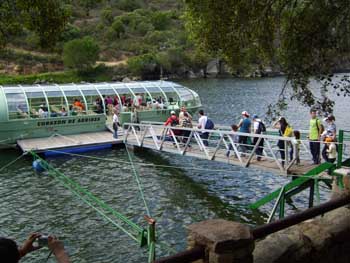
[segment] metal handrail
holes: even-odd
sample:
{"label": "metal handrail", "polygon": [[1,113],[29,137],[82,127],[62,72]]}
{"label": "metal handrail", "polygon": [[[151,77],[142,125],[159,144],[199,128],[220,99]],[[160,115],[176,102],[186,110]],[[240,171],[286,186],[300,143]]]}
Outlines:
{"label": "metal handrail", "polygon": [[[337,198],[320,205],[313,207],[301,212],[285,217],[285,218],[271,223],[256,227],[256,228],[251,230],[254,240],[260,239],[268,235],[279,231],[302,222],[338,208],[346,205],[350,203],[350,194]],[[179,263],[190,262],[201,259],[205,258],[205,248],[201,246],[193,248],[189,250],[183,251],[171,256],[162,258],[154,262],[156,263]]]}

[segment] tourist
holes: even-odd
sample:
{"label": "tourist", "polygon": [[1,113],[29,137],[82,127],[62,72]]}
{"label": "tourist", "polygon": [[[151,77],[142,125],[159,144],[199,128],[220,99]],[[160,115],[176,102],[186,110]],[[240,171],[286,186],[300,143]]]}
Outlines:
{"label": "tourist", "polygon": [[[193,128],[192,122],[192,118],[190,117],[189,113],[185,112],[183,112],[183,116],[181,122],[179,119],[180,126],[184,128]],[[184,143],[188,143],[186,142],[192,138],[189,138],[191,131],[189,130],[183,130],[182,136],[183,136],[182,142]],[[191,146],[189,145],[188,145],[189,147]]]}
{"label": "tourist", "polygon": [[114,111],[113,118],[113,129],[114,131],[113,136],[116,140],[118,137],[118,126],[120,126],[118,115],[117,109],[116,111],[114,108],[113,113]]}
{"label": "tourist", "polygon": [[[203,130],[205,129],[208,118],[207,117],[204,113],[204,112],[202,109],[198,111],[199,116],[197,128]],[[201,135],[202,140],[204,145],[207,146],[209,145],[208,141],[209,133],[207,132],[202,132]]]}
{"label": "tourist", "polygon": [[66,107],[62,107],[61,111],[60,112],[61,116],[67,116],[68,114],[65,108]]}
{"label": "tourist", "polygon": [[322,132],[323,132],[320,120],[317,118],[317,114],[315,109],[311,109],[310,112],[311,120],[310,118],[309,129],[309,136],[308,136],[311,154],[312,154],[313,164],[319,164],[320,162],[320,141]]}
{"label": "tourist", "polygon": [[[164,124],[164,126],[168,126],[169,125],[173,127],[178,126],[179,124],[179,120],[177,116],[175,111],[171,111],[170,113],[171,115]],[[176,138],[176,140],[178,140],[177,136],[180,136],[182,134],[182,130],[175,129],[171,129],[170,131],[169,129],[169,133],[170,139],[168,140],[173,140],[172,137],[173,134]]]}
{"label": "tourist", "polygon": [[[279,132],[279,136],[284,137],[292,137],[293,133],[293,131],[291,127],[288,123],[284,117],[280,117],[273,125],[272,127],[275,128],[277,128]],[[282,166],[284,167],[287,148],[287,146],[291,144],[289,144],[284,140],[278,140],[278,142],[277,144],[279,148],[280,154],[282,161]],[[293,158],[293,147],[291,147],[290,156],[291,161]]]}
{"label": "tourist", "polygon": [[[253,122],[254,134],[261,134],[267,131],[265,125],[259,117],[255,114],[252,116]],[[261,158],[263,154],[264,140],[262,137],[257,148],[255,152],[257,157],[257,161],[261,161]],[[254,137],[253,143],[255,146],[259,139],[259,137]]]}
{"label": "tourist", "polygon": [[[239,136],[236,134],[229,134],[230,138],[231,138],[232,142],[230,140],[229,148],[227,152],[226,153],[226,157],[229,157],[230,155],[230,151],[234,149],[233,145],[234,144],[237,145],[239,142]],[[232,124],[231,127],[231,131],[235,133],[238,131],[238,126],[234,124]],[[236,153],[235,156],[236,158]],[[233,141],[233,144],[232,143]]]}
{"label": "tourist", "polygon": [[298,166],[300,163],[300,154],[301,136],[300,131],[296,130],[293,131],[294,137],[293,144],[295,149],[295,153],[296,163]]}
{"label": "tourist", "polygon": [[326,155],[323,155],[323,159],[324,158],[326,162],[334,163],[336,159],[337,155],[336,145],[331,137],[327,137],[325,141]]}
{"label": "tourist", "polygon": [[[238,124],[239,132],[244,133],[250,133],[251,131],[251,121],[249,118],[250,115],[249,114],[247,111],[243,111],[242,114],[242,118]],[[240,135],[239,138],[239,143],[242,150],[242,152],[247,152],[250,148],[250,146],[248,146],[248,136],[244,136]]]}
{"label": "tourist", "polygon": [[40,118],[47,118],[48,116],[48,108],[43,105],[40,105],[39,107],[38,114]]}
{"label": "tourist", "polygon": [[187,113],[188,117],[192,122],[192,117],[187,111],[185,106],[182,106],[179,114],[179,123],[181,127],[182,125],[182,123],[184,118],[184,114]]}
{"label": "tourist", "polygon": [[[15,263],[19,262],[21,258],[30,253],[41,248],[40,246],[34,246],[34,242],[42,235],[38,233],[32,233],[29,237],[20,248],[17,246],[16,242],[8,238],[0,237],[0,256],[1,262],[8,263]],[[57,263],[69,263],[70,261],[67,253],[65,252],[63,243],[53,236],[48,236],[48,247],[55,256]]]}
{"label": "tourist", "polygon": [[[335,143],[337,141],[336,134],[337,133],[335,121],[335,117],[333,115],[329,115],[323,120],[326,122],[326,126],[325,130],[321,135],[321,141],[325,141],[327,138],[331,138]],[[326,151],[327,145],[325,144],[322,150],[322,157],[326,160],[327,153]],[[336,147],[338,146],[336,143]]]}

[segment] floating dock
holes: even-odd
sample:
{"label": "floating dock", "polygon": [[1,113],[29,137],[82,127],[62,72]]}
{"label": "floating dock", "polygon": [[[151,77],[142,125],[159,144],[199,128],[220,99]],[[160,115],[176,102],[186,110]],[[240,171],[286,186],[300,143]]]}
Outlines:
{"label": "floating dock", "polygon": [[119,134],[119,139],[114,139],[111,131],[107,130],[106,131],[85,133],[70,135],[64,135],[56,134],[52,136],[44,138],[38,138],[18,140],[17,144],[21,149],[24,152],[32,151],[37,152],[44,152],[50,150],[54,150],[78,148],[85,148],[85,151],[88,147],[93,150],[93,147],[101,149],[104,145],[105,148],[110,147],[117,144],[123,144],[123,134],[121,130]]}

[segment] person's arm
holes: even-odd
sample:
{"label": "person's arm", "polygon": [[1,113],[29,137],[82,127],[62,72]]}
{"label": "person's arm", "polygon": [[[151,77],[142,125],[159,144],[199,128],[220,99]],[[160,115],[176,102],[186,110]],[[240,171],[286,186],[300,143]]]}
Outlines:
{"label": "person's arm", "polygon": [[55,237],[53,236],[49,236],[48,239],[48,246],[49,248],[55,256],[58,263],[70,263],[70,260],[68,254],[65,252],[63,243]]}
{"label": "person's arm", "polygon": [[171,122],[171,119],[169,117],[166,122],[165,121],[164,126],[168,126]]}
{"label": "person's arm", "polygon": [[272,128],[275,128],[280,129],[279,119],[278,121],[277,119],[277,121],[273,123]]}
{"label": "person's arm", "polygon": [[204,117],[200,117],[198,121],[198,123],[197,128],[200,129],[202,128],[203,118]]}
{"label": "person's arm", "polygon": [[33,242],[39,237],[42,235],[38,233],[32,233],[19,249],[19,253],[21,258],[25,256],[27,254],[31,252],[41,248],[42,247],[35,247],[33,246]]}
{"label": "person's arm", "polygon": [[240,120],[237,126],[239,127],[237,128],[240,128],[243,122],[243,119],[240,119]]}

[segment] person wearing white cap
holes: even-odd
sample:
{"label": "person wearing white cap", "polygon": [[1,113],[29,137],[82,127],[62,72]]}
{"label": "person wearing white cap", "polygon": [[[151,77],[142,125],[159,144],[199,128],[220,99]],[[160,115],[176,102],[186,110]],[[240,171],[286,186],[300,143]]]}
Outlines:
{"label": "person wearing white cap", "polygon": [[172,110],[170,113],[171,115],[164,124],[165,126],[169,125],[174,126],[178,125],[179,123],[178,117],[176,116],[176,112]]}
{"label": "person wearing white cap", "polygon": [[[246,133],[250,133],[251,131],[251,121],[249,118],[250,115],[249,114],[247,111],[243,111],[242,114],[242,118],[237,126],[239,127],[239,132]],[[248,137],[246,136],[239,136],[239,143],[241,148],[243,152],[247,152],[251,147],[247,145],[248,143]]]}

